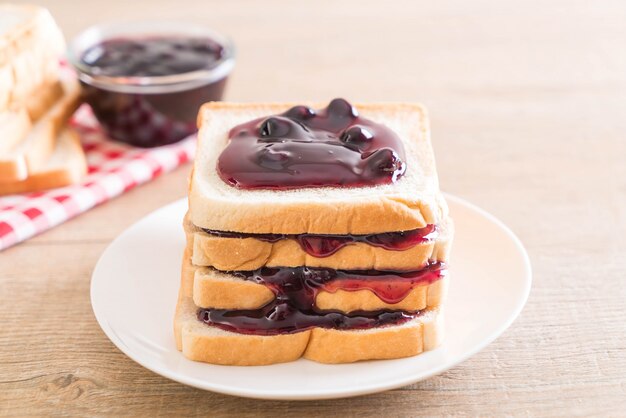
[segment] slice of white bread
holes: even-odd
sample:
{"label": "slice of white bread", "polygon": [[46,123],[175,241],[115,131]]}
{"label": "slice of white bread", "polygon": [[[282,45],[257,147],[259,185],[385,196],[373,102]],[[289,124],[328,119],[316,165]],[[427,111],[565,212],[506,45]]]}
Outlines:
{"label": "slice of white bread", "polygon": [[9,107],[13,82],[13,70],[10,65],[0,66],[0,112],[9,108]]}
{"label": "slice of white bread", "polygon": [[[55,103],[64,96],[66,89],[62,80],[57,79],[41,84],[26,100],[25,105],[28,112],[30,119],[34,122],[41,118],[50,108]],[[76,91],[78,94],[78,84],[76,83]]]}
{"label": "slice of white bread", "polygon": [[20,181],[5,183],[0,183],[0,195],[14,194],[41,190],[65,186],[71,184],[78,182],[86,173],[87,167],[85,156],[80,141],[79,134],[72,129],[67,127],[60,132],[59,137],[56,142],[56,146],[52,154],[43,166],[35,172],[29,174],[27,178]]}
{"label": "slice of white bread", "polygon": [[192,286],[193,280],[192,269],[188,268],[190,255],[185,251],[179,296],[174,322],[174,331],[177,347],[188,359],[222,365],[264,365],[292,361],[302,357],[322,363],[346,363],[374,359],[388,359],[412,356],[437,347],[443,338],[443,314],[438,308],[426,311],[418,317],[401,325],[381,327],[363,330],[340,330],[317,328],[295,333],[270,336],[249,335],[226,331],[200,322],[197,318],[197,308],[192,299],[185,295]]}
{"label": "slice of white bread", "polygon": [[[193,286],[185,296],[192,297],[194,302],[198,307],[235,310],[242,309],[258,309],[274,299],[274,293],[264,285],[243,279],[237,276],[205,267],[193,268],[195,272]],[[340,289],[334,292],[320,291],[316,298],[316,308],[327,310],[335,310],[347,313],[355,311],[370,311],[386,309],[412,311],[439,307],[445,299],[449,282],[449,277],[445,276],[433,283],[416,286],[401,302],[393,304],[386,303],[370,290],[345,291]]]}
{"label": "slice of white bread", "polygon": [[31,5],[0,4],[0,112],[16,105],[21,106],[36,89],[56,79],[58,75],[59,64],[58,59],[65,50],[65,41],[61,31],[48,11],[42,7]]}
{"label": "slice of white bread", "polygon": [[[193,255],[183,263],[183,274],[193,275],[193,284],[184,288],[184,295],[193,299],[196,306],[224,309],[257,309],[274,299],[274,293],[266,286],[235,276],[226,269],[197,266]],[[417,286],[400,302],[393,304],[386,303],[369,290],[350,291],[338,290],[332,293],[324,291],[319,292],[316,298],[316,306],[322,309],[331,309],[346,312],[361,310],[393,309],[400,310],[417,310],[438,307],[442,304],[447,293],[449,279],[447,274],[443,278],[428,285]],[[446,228],[438,238],[434,246],[436,250],[431,253],[431,260],[447,262],[452,239],[453,227],[451,219]],[[196,249],[197,232],[191,227],[186,215],[184,225],[187,241],[187,254],[195,253]],[[224,260],[239,257],[239,253],[222,253]],[[416,270],[422,268],[425,264],[419,264]],[[255,270],[241,268],[232,270]],[[242,241],[248,239],[234,239]]]}
{"label": "slice of white bread", "polygon": [[186,217],[184,228],[192,233],[193,244],[192,263],[198,266],[211,266],[222,271],[247,270],[255,270],[261,267],[295,267],[299,266],[320,267],[347,270],[401,270],[408,271],[417,270],[426,264],[428,260],[448,261],[454,229],[452,221],[448,216],[438,226],[438,235],[436,240],[423,243],[402,251],[389,250],[358,242],[347,245],[328,257],[314,257],[303,250],[297,240],[292,238],[271,242],[264,241],[253,238],[228,238],[211,235],[194,226]]}
{"label": "slice of white bread", "polygon": [[[64,125],[74,112],[80,103],[80,88],[76,79],[63,79],[63,85],[59,87],[61,91],[61,96],[52,106],[48,108],[24,138],[10,150],[0,153],[0,183],[14,182],[26,179],[30,173],[40,172],[55,148],[55,142]],[[32,101],[42,104],[50,100],[50,96],[55,96],[56,87],[50,87],[52,91],[44,91],[37,99]],[[0,133],[5,128],[0,126]]]}
{"label": "slice of white bread", "polygon": [[7,154],[25,138],[32,125],[27,110],[23,108],[17,108],[0,112],[0,158]]}
{"label": "slice of white bread", "polygon": [[[253,119],[283,112],[295,104],[243,104],[214,102],[203,105],[198,116],[199,140],[189,191],[190,220],[198,227],[215,230],[255,233],[276,233],[291,234],[308,233],[331,234],[366,234],[410,230],[423,227],[428,224],[440,224],[447,216],[447,206],[440,193],[425,108],[416,104],[356,104],[357,111],[364,117],[386,125],[397,133],[402,140],[406,151],[407,173],[393,184],[364,187],[327,187],[281,190],[241,190],[224,183],[216,171],[216,162],[228,139],[230,128]],[[313,108],[321,108],[326,104],[312,104]]]}

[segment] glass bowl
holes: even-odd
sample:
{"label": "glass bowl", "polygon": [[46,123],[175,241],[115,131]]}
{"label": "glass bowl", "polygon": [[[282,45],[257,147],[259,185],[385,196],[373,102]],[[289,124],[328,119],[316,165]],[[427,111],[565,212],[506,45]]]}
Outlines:
{"label": "glass bowl", "polygon": [[[68,55],[69,62],[76,70],[83,89],[84,97],[107,134],[114,139],[134,146],[153,147],[174,143],[196,132],[196,119],[199,107],[205,102],[221,100],[228,77],[234,68],[235,60],[234,46],[229,39],[200,25],[179,22],[143,21],[139,22],[112,23],[93,26],[80,33],[70,44]],[[83,58],[88,50],[107,41],[122,40],[161,39],[160,38],[192,39],[207,38],[222,46],[222,53],[216,61],[207,62],[207,66],[196,70],[165,75],[133,76],[109,75],[86,63]]]}

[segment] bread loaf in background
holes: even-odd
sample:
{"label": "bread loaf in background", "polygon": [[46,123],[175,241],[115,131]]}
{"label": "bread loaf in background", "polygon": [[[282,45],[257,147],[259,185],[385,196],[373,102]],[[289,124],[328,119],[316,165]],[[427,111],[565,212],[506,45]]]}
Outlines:
{"label": "bread loaf in background", "polygon": [[48,11],[44,8],[32,5],[0,4],[0,195],[26,192],[64,186],[79,181],[86,172],[86,160],[77,133],[64,127],[80,103],[80,86],[73,76],[61,75],[60,60],[65,50],[65,41],[61,31]]}
{"label": "bread loaf in background", "polygon": [[32,5],[22,5],[0,4],[0,112],[10,108],[23,106],[32,94],[57,80],[59,76],[59,58],[65,51],[65,41],[62,33],[49,12],[44,8]]}

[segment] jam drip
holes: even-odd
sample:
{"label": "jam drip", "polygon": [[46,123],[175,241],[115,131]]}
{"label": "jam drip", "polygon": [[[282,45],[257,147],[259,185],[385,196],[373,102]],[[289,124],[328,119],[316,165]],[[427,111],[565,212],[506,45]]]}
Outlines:
{"label": "jam drip", "polygon": [[410,312],[389,310],[369,311],[356,311],[348,314],[336,311],[319,310],[314,304],[319,291],[335,292],[339,290],[353,291],[368,289],[385,302],[391,304],[400,302],[417,286],[426,285],[438,280],[446,274],[445,264],[440,262],[431,262],[425,268],[413,272],[351,271],[304,267],[288,268],[263,268],[249,272],[233,272],[233,274],[243,279],[268,286],[276,294],[275,299],[259,309],[245,310],[199,309],[197,314],[200,321],[226,330],[245,334],[270,335],[298,332],[316,327],[340,329],[363,329],[387,325],[400,324],[421,315],[421,311]]}
{"label": "jam drip", "polygon": [[354,187],[392,183],[405,173],[406,168],[404,147],[398,136],[388,127],[360,116],[355,107],[343,99],[333,99],[325,109],[317,110],[304,106],[296,106],[279,115],[256,119],[233,128],[229,133],[230,141],[218,159],[217,170],[223,181],[235,187],[245,189],[283,189],[326,186]]}
{"label": "jam drip", "polygon": [[327,257],[335,253],[345,246],[358,242],[377,247],[381,247],[387,250],[402,251],[423,243],[432,241],[436,239],[438,233],[436,225],[428,225],[423,228],[407,231],[392,232],[368,235],[335,235],[301,234],[292,235],[288,234],[256,234],[229,232],[202,229],[207,233],[214,236],[229,238],[252,238],[267,242],[276,242],[283,239],[295,239],[300,245],[302,249],[310,255],[320,258]]}

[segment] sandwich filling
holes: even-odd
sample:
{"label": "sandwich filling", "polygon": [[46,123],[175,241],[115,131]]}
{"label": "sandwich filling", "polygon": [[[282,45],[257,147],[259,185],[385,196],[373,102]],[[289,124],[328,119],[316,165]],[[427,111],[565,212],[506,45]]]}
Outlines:
{"label": "sandwich filling", "polygon": [[222,180],[232,186],[243,189],[288,189],[325,186],[344,187],[359,187],[393,183],[406,172],[405,152],[402,142],[395,132],[386,126],[360,116],[356,108],[344,99],[333,99],[325,109],[315,110],[306,106],[296,106],[281,114],[252,120],[232,128],[229,133],[229,142],[218,158],[217,171]]}
{"label": "sandwich filling", "polygon": [[298,242],[303,251],[314,257],[322,258],[332,255],[347,245],[358,243],[365,243],[369,245],[395,251],[402,251],[412,248],[416,245],[434,241],[438,235],[438,228],[434,225],[427,225],[426,227],[413,230],[364,235],[332,235],[310,234],[259,234],[219,231],[203,229],[209,235],[226,238],[250,238],[273,243],[285,239],[293,239]]}
{"label": "sandwich filling", "polygon": [[416,287],[430,284],[444,277],[447,273],[446,264],[438,261],[431,262],[421,270],[409,272],[375,271],[346,271],[323,268],[298,267],[292,268],[263,268],[253,271],[230,272],[234,275],[242,279],[265,285],[274,292],[275,298],[260,309],[242,310],[207,309],[202,308],[197,311],[198,319],[207,324],[226,330],[245,334],[270,335],[299,332],[316,327],[340,329],[364,329],[388,325],[397,325],[418,317],[424,311],[400,311],[396,310],[358,311],[347,313],[328,310],[321,310],[316,307],[316,298],[320,290],[333,293],[339,290],[351,291],[369,290],[386,303],[391,304],[400,302]]}

